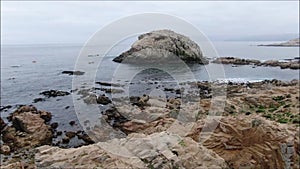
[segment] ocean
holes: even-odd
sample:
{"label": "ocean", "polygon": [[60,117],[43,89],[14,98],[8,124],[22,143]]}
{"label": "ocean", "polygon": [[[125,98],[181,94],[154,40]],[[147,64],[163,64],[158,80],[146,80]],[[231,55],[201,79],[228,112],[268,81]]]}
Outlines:
{"label": "ocean", "polygon": [[[58,130],[64,131],[76,131],[82,129],[78,122],[76,126],[71,126],[67,123],[72,120],[77,121],[76,113],[74,113],[73,99],[71,95],[62,97],[48,98],[42,102],[32,103],[35,98],[43,97],[39,93],[43,91],[54,89],[55,90],[71,91],[72,87],[72,80],[74,76],[60,73],[66,70],[73,70],[82,47],[80,44],[42,44],[38,45],[1,45],[1,106],[11,105],[14,107],[7,111],[1,112],[1,117],[6,117],[19,105],[31,104],[39,108],[53,113],[52,122],[59,122]],[[232,65],[223,65],[224,78],[220,79],[210,75],[210,71],[214,70],[215,64],[204,65],[189,65],[189,72],[181,69],[175,65],[168,68],[177,76],[185,80],[187,73],[192,73],[195,78],[200,81],[214,81],[218,80],[222,81],[258,81],[266,79],[277,79],[287,81],[294,79],[299,79],[299,70],[281,69],[278,67],[253,67],[249,65],[233,67]],[[219,42],[212,42],[219,56],[233,56],[242,58],[263,60],[279,60],[292,59],[299,56],[299,48],[295,47],[270,47],[256,46],[260,44],[270,44],[275,42],[247,42],[221,41]],[[135,81],[140,81],[146,78],[149,80],[172,80],[172,74],[169,78],[165,72],[155,71],[151,70],[145,71],[137,65],[122,65],[122,71],[117,71],[121,64],[112,61],[113,58],[117,56],[123,51],[129,48],[131,44],[122,44],[111,49],[98,66],[95,81],[111,81],[116,72],[120,74],[121,79],[118,79],[119,83],[131,82],[133,79],[128,79],[129,75],[140,73],[142,78],[135,78]],[[87,57],[87,61],[93,64],[93,60],[96,61],[100,56],[91,49],[91,55]],[[81,143],[77,140],[71,140],[70,146],[75,146]],[[143,91],[134,91],[137,93],[143,93]],[[205,56],[210,57],[205,52]],[[92,48],[98,48],[94,45]]]}

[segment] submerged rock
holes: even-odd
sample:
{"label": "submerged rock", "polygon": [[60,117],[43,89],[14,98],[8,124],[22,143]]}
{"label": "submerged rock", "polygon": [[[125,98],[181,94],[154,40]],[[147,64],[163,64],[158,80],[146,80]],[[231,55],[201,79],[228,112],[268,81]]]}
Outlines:
{"label": "submerged rock", "polygon": [[97,84],[104,86],[108,86],[111,87],[109,86],[114,87],[120,87],[124,85],[108,82],[104,82],[98,81],[100,82],[94,82]]}
{"label": "submerged rock", "polygon": [[42,102],[46,100],[45,98],[35,98],[33,101],[33,103]]}
{"label": "submerged rock", "polygon": [[82,75],[86,72],[78,71],[63,71],[62,74],[75,75]]}
{"label": "submerged rock", "polygon": [[52,97],[65,96],[71,94],[69,92],[56,90],[50,90],[48,91],[44,91],[39,94],[41,94],[47,96],[48,98]]}
{"label": "submerged rock", "polygon": [[0,106],[0,111],[7,111],[5,110],[9,109],[13,107],[10,105],[6,105],[8,106]]}
{"label": "submerged rock", "polygon": [[200,48],[196,43],[189,38],[183,35],[174,32],[170,30],[158,30],[154,31],[140,35],[137,41],[133,44],[129,50],[123,53],[119,56],[113,59],[113,61],[118,62],[130,62],[134,63],[153,62],[172,62],[177,58],[182,60],[187,63],[191,63],[208,64],[208,60],[204,57]]}

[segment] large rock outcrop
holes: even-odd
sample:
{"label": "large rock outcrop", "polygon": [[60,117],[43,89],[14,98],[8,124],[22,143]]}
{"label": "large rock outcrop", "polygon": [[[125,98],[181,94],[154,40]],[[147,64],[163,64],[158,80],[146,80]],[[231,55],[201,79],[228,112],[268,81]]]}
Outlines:
{"label": "large rock outcrop", "polygon": [[[219,121],[217,127],[210,136],[203,144],[207,148],[212,150],[225,159],[230,168],[295,168],[299,168],[299,133],[295,127],[280,124],[268,121],[260,117],[245,118],[245,115],[237,118],[233,117],[226,117]],[[191,131],[187,136],[193,138],[195,141],[199,141],[199,135],[204,127],[204,120],[198,120]]]}
{"label": "large rock outcrop", "polygon": [[143,134],[131,134],[126,138],[120,139],[116,139],[106,142],[101,142],[92,145],[80,147],[79,148],[63,149],[56,147],[44,146],[38,148],[38,152],[35,157],[37,168],[43,168],[47,167],[54,168],[199,168],[226,168],[227,166],[225,162],[222,158],[212,151],[199,144],[190,138],[186,137],[183,138],[177,135],[164,132],[156,133],[147,136]]}
{"label": "large rock outcrop", "polygon": [[168,62],[173,61],[179,58],[187,63],[193,63],[208,64],[208,60],[205,57],[204,58],[199,46],[193,41],[187,37],[183,35],[174,32],[170,30],[158,30],[154,31],[140,35],[135,43],[131,47],[128,51],[124,52],[119,56],[113,59],[113,61],[118,62],[132,62],[136,63],[153,62],[159,62],[159,63],[163,61]]}

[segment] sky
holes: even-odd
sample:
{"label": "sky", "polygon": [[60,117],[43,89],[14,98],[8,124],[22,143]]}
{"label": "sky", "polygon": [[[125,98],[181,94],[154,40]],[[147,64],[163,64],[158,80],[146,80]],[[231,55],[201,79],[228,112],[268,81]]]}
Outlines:
{"label": "sky", "polygon": [[138,2],[132,1],[126,2],[122,1],[118,2],[114,1],[91,1],[87,2],[81,1],[65,1],[61,2],[55,1],[1,1],[1,44],[33,44],[56,43],[83,43],[89,39],[95,32],[116,20],[135,14],[152,12],[173,15],[181,18],[192,24],[200,30],[210,38],[222,40],[231,39],[236,39],[240,37],[245,37],[267,35],[290,34],[299,34],[299,1],[193,1],[187,2],[173,1],[150,1]]}

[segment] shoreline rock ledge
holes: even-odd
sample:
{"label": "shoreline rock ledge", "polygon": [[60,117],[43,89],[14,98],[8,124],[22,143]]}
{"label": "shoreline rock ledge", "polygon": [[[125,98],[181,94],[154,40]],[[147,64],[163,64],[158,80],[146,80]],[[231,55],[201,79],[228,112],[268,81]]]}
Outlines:
{"label": "shoreline rock ledge", "polygon": [[139,36],[137,41],[132,45],[130,49],[124,52],[117,57],[112,60],[120,63],[134,63],[155,62],[176,62],[180,59],[186,63],[190,63],[207,64],[209,63],[208,59],[204,57],[200,48],[197,44],[189,38],[183,35],[177,33],[173,31],[164,29],[165,30],[158,30],[143,34]]}

